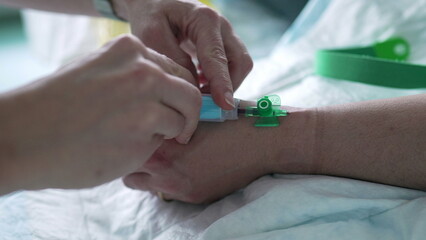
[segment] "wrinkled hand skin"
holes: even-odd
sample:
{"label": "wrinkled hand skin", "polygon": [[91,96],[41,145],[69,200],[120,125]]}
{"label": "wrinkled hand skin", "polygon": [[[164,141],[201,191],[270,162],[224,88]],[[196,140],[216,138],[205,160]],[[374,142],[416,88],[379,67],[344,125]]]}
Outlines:
{"label": "wrinkled hand skin", "polygon": [[[116,0],[113,5],[120,16],[129,21],[132,33],[142,40],[145,45],[170,58],[190,71],[197,80],[197,72],[192,60],[191,55],[196,57],[210,86],[211,92],[216,103],[224,109],[229,109],[233,107],[225,100],[232,101],[232,92],[236,90],[253,67],[253,63],[245,46],[235,34],[229,22],[217,12],[196,0]],[[198,82],[188,79],[193,84],[198,86]]]}
{"label": "wrinkled hand skin", "polygon": [[[136,172],[127,176],[123,180],[128,187],[148,191],[164,193],[164,198],[193,203],[204,203],[213,201],[245,186],[259,177],[272,172],[272,163],[268,160],[273,159],[274,149],[270,146],[263,144],[270,135],[274,129],[260,129],[260,134],[257,134],[253,125],[253,119],[243,119],[236,121],[230,121],[223,123],[200,123],[198,128],[189,144],[185,146],[179,144],[172,140],[166,141],[144,165]],[[259,151],[258,146],[262,146],[263,150]]]}

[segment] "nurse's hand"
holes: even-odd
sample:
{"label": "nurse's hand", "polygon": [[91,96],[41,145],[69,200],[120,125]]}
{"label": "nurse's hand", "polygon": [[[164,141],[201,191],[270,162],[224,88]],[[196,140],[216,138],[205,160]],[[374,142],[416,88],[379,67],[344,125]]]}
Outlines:
{"label": "nurse's hand", "polygon": [[[192,72],[196,77],[196,70],[191,59],[192,54],[197,57],[211,90],[215,102],[224,109],[231,109],[233,91],[237,89],[252,68],[252,60],[243,44],[235,34],[229,22],[214,10],[195,0],[115,0],[114,4],[118,14],[129,21],[133,33],[137,36],[149,47],[169,57]],[[182,44],[192,46],[193,52],[183,50]]]}
{"label": "nurse's hand", "polygon": [[95,53],[66,66],[50,76],[15,91],[0,96],[0,160],[2,184],[10,186],[9,192],[20,189],[62,188],[78,188],[94,186],[127,174],[139,168],[166,139],[175,139],[181,143],[186,143],[197,126],[201,101],[201,95],[198,89],[180,77],[192,78],[189,72],[172,61],[147,49],[136,37],[123,36],[116,39]]}
{"label": "nurse's hand", "polygon": [[220,123],[200,123],[190,143],[184,146],[179,144],[172,140],[165,141],[149,160],[136,172],[127,176],[123,180],[128,187],[136,189],[163,193],[165,198],[193,203],[211,202],[247,185],[259,177],[273,172],[273,162],[275,150],[271,144],[267,144],[267,137],[272,133],[273,129],[261,129],[262,134],[257,134],[250,120],[239,120]]}

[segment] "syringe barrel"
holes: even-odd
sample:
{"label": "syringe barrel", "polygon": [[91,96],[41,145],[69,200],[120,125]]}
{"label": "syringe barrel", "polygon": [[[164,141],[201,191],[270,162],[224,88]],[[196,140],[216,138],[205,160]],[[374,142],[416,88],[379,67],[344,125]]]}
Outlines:
{"label": "syringe barrel", "polygon": [[203,94],[202,97],[202,107],[200,113],[200,121],[213,122],[223,122],[226,120],[234,120],[238,119],[238,109],[239,99],[234,98],[234,102],[235,108],[231,110],[224,110],[214,103],[213,99],[212,99],[211,95],[207,94]]}

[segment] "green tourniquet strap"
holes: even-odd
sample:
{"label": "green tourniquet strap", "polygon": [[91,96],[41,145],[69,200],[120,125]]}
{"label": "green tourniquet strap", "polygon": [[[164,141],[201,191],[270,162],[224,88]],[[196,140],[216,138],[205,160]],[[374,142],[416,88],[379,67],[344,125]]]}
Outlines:
{"label": "green tourniquet strap", "polygon": [[384,42],[375,44],[373,46],[358,48],[337,49],[319,50],[316,55],[315,68],[316,74],[326,77],[382,86],[397,88],[404,88],[408,89],[415,88],[426,88],[426,66],[407,63],[401,61],[405,61],[409,58],[410,48],[408,42],[401,38],[393,38]]}

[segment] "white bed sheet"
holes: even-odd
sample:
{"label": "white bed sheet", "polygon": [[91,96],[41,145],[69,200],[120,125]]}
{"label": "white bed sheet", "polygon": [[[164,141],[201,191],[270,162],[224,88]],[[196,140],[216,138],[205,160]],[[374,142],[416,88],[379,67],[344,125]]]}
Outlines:
{"label": "white bed sheet", "polygon": [[[176,202],[165,203],[148,193],[126,189],[119,180],[91,189],[75,191],[49,190],[34,192],[21,192],[0,199],[0,239],[156,239],[242,239],[246,240],[269,239],[423,239],[426,234],[426,193],[419,191],[348,179],[321,176],[275,175],[261,178],[245,188],[211,205],[193,205]],[[403,90],[391,89],[316,77],[312,75],[313,53],[318,48],[370,43],[397,34],[408,38],[417,52],[425,52],[425,40],[426,0],[402,0],[397,1],[379,0],[334,0],[302,36],[279,45],[271,57],[258,63],[253,73],[238,94],[251,98],[267,93],[279,92],[285,104],[308,107],[420,93],[425,90]],[[414,53],[412,60],[416,62],[425,62],[424,54]],[[312,0],[309,7],[322,1]]]}
{"label": "white bed sheet", "polygon": [[50,190],[22,193],[1,204],[10,204],[0,207],[4,210],[8,208],[8,214],[0,216],[2,234],[0,239],[151,239],[159,240],[170,239],[182,240],[193,239],[309,239],[423,239],[426,233],[426,193],[418,191],[348,179],[320,176],[284,175],[264,176],[244,189],[208,206],[186,204],[177,202],[167,203],[148,193],[130,190],[124,187],[119,180],[94,189],[74,191]]}

